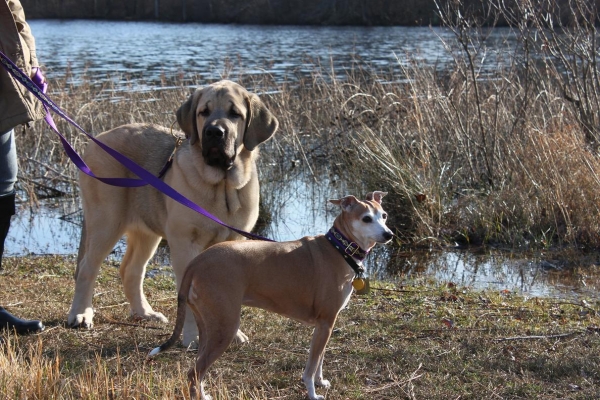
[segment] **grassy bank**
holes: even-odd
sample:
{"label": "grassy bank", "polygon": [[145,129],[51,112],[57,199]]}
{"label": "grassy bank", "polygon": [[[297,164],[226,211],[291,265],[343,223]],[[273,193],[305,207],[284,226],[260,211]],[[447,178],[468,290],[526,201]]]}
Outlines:
{"label": "grassy bank", "polygon": [[[324,370],[333,387],[326,392],[328,399],[467,399],[498,398],[590,399],[600,397],[600,319],[597,314],[600,303],[578,304],[552,299],[522,297],[508,291],[476,291],[450,283],[436,284],[423,280],[378,284],[368,296],[353,296],[347,309],[342,311],[326,354]],[[94,299],[97,312],[95,330],[72,330],[64,325],[73,289],[74,260],[55,257],[8,259],[0,280],[0,287],[5,307],[24,317],[43,318],[47,328],[42,334],[24,337],[4,336],[0,351],[0,397],[14,399],[105,399],[110,398],[187,399],[185,386],[186,373],[196,354],[179,347],[169,351],[152,362],[145,362],[147,352],[168,337],[172,326],[133,320],[128,317],[128,305],[122,293],[117,269],[109,264],[103,267]],[[208,390],[216,399],[302,399],[306,394],[300,379],[312,330],[298,323],[254,309],[243,309],[242,328],[252,339],[243,346],[233,345],[209,372]],[[149,301],[173,322],[175,293],[172,278],[160,277],[147,280]]]}

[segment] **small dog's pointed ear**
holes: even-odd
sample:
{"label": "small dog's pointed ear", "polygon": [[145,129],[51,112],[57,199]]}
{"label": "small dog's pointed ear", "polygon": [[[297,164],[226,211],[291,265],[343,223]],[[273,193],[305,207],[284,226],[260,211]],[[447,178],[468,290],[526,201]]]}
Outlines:
{"label": "small dog's pointed ear", "polygon": [[178,123],[185,134],[186,138],[190,140],[190,145],[194,145],[195,142],[199,140],[199,134],[197,128],[196,115],[197,103],[201,96],[202,89],[198,89],[189,96],[187,101],[180,106],[176,113]]}
{"label": "small dog's pointed ear", "polygon": [[351,209],[358,201],[354,196],[350,195],[339,199],[333,199],[328,201],[331,203],[339,206],[345,211],[350,211]]}
{"label": "small dog's pointed ear", "polygon": [[269,111],[257,95],[253,94],[251,94],[246,98],[247,112],[247,117],[246,126],[243,143],[247,150],[252,151],[257,146],[271,137],[275,133],[278,128],[278,121],[274,115]]}
{"label": "small dog's pointed ear", "polygon": [[389,194],[387,192],[375,191],[367,194],[366,199],[368,201],[374,200],[376,202],[380,204],[381,204],[382,199],[385,195]]}

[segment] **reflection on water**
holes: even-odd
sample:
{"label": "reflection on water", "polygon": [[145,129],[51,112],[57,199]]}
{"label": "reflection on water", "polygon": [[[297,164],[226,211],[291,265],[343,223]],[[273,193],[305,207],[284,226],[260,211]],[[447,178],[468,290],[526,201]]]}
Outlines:
{"label": "reflection on water", "polygon": [[331,225],[337,213],[337,208],[328,203],[328,199],[344,196],[332,181],[326,178],[321,178],[316,183],[314,177],[301,168],[295,168],[274,179],[272,169],[267,176],[261,177],[262,187],[261,187],[263,207],[268,211],[270,222],[261,233],[265,236],[278,241],[285,241],[292,240],[305,236],[312,236],[326,232]]}
{"label": "reflection on water", "polygon": [[[451,32],[443,28],[415,27],[318,27],[197,24],[180,24],[149,22],[32,20],[31,25],[36,38],[39,58],[51,77],[63,77],[68,69],[76,80],[85,72],[97,83],[112,79],[118,89],[134,87],[142,81],[156,83],[166,76],[179,75],[187,79],[194,78],[202,82],[220,79],[225,72],[235,79],[241,74],[248,76],[271,75],[276,82],[295,81],[298,77],[312,73],[318,64],[326,71],[342,79],[357,61],[369,66],[376,72],[395,72],[398,77],[402,76],[402,65],[407,63],[407,54],[441,69],[450,61],[440,38],[447,40],[453,36]],[[486,42],[484,66],[497,63],[494,54],[514,44],[514,37],[508,29],[496,28]]]}
{"label": "reflection on water", "polygon": [[352,59],[361,59],[378,69],[398,64],[394,54],[419,53],[433,62],[442,52],[442,45],[429,28],[383,27],[311,27],[199,24],[180,24],[145,22],[35,20],[30,23],[37,40],[38,56],[52,75],[64,75],[67,66],[76,77],[85,71],[95,79],[104,80],[109,75],[123,74],[134,80],[141,77],[148,81],[159,81],[162,75],[185,74],[197,74],[207,80],[219,79],[224,71],[230,70],[233,77],[242,72],[246,75],[272,74],[278,80],[293,79],[296,74],[311,73],[317,64],[328,66],[330,58],[335,61],[337,73],[342,74],[344,69],[350,67]]}
{"label": "reflection on water", "polygon": [[554,296],[564,298],[595,298],[600,288],[600,270],[597,257],[582,254],[568,258],[568,261],[548,260],[562,255],[541,254],[531,255],[495,251],[488,249],[474,249],[471,250],[435,252],[421,251],[399,252],[389,264],[392,270],[388,272],[402,280],[421,277],[431,277],[442,282],[450,282],[460,286],[466,286],[478,289],[507,290],[531,296]]}
{"label": "reflection on water", "polygon": [[78,249],[81,223],[81,209],[78,201],[68,200],[53,204],[44,204],[38,208],[20,207],[17,212],[12,218],[9,233],[5,243],[5,254],[20,256],[31,254],[35,255],[46,254],[76,254]]}

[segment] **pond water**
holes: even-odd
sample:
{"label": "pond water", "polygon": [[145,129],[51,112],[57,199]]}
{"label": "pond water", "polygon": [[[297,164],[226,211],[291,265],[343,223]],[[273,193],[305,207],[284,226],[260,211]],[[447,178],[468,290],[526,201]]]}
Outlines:
{"label": "pond water", "polygon": [[[440,39],[449,40],[453,34],[442,28],[416,27],[318,27],[199,24],[195,23],[183,24],[146,22],[80,21],[33,20],[31,24],[37,43],[38,57],[50,75],[63,76],[68,69],[75,78],[80,77],[84,71],[98,82],[110,79],[118,84],[129,85],[133,82],[158,82],[162,77],[176,74],[189,75],[208,81],[219,79],[226,70],[234,77],[241,73],[247,76],[269,74],[278,82],[293,81],[299,76],[313,72],[315,65],[321,65],[339,77],[343,77],[356,60],[378,71],[394,71],[401,77],[401,67],[406,64],[407,54],[441,68],[450,60]],[[486,40],[486,63],[494,63],[498,60],[492,55],[514,44],[514,37],[508,29],[498,28]]]}
{"label": "pond water", "polygon": [[[99,84],[108,80],[114,83],[113,90],[154,90],[165,76],[187,76],[199,83],[209,82],[220,78],[225,72],[235,79],[236,74],[253,75],[270,74],[277,82],[294,81],[304,74],[310,74],[317,63],[328,67],[333,74],[342,79],[347,70],[357,61],[370,66],[377,71],[394,71],[400,80],[407,53],[441,69],[449,59],[441,40],[450,38],[450,33],[440,28],[369,27],[300,27],[181,24],[145,22],[59,21],[33,20],[31,25],[37,41],[38,55],[49,76],[62,77],[69,73],[73,82],[84,74]],[[366,266],[373,276],[400,281],[417,277],[426,277],[481,289],[510,290],[533,296],[559,296],[565,298],[584,298],[596,295],[599,290],[597,260],[584,258],[568,265],[576,267],[564,271],[559,268],[547,268],[549,256],[516,257],[501,252],[478,254],[471,251],[414,251],[403,254],[388,246],[376,250]],[[303,236],[324,233],[335,217],[335,210],[327,205],[327,198],[346,194],[342,183],[316,177],[300,169],[282,181],[262,180],[263,199],[273,218],[262,234],[277,240],[289,240]],[[68,200],[55,204],[47,204],[35,209],[22,209],[14,218],[6,245],[6,253],[13,255],[38,254],[77,254],[81,216],[80,205],[77,200]],[[489,62],[496,62],[492,56],[513,43],[510,31],[497,28],[486,43]],[[168,265],[168,257],[163,250],[153,262]],[[111,257],[118,260],[125,246],[120,241]]]}

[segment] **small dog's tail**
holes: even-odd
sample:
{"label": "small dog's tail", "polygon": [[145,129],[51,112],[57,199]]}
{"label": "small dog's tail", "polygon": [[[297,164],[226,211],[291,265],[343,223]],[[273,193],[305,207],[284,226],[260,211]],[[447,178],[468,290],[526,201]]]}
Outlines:
{"label": "small dog's tail", "polygon": [[[150,358],[171,347],[176,343],[180,336],[183,329],[185,318],[188,295],[190,288],[193,274],[185,273],[178,293],[177,306],[177,314],[173,332],[170,338],[158,347],[157,347],[150,351],[147,357]],[[185,272],[189,272],[189,269]]]}

